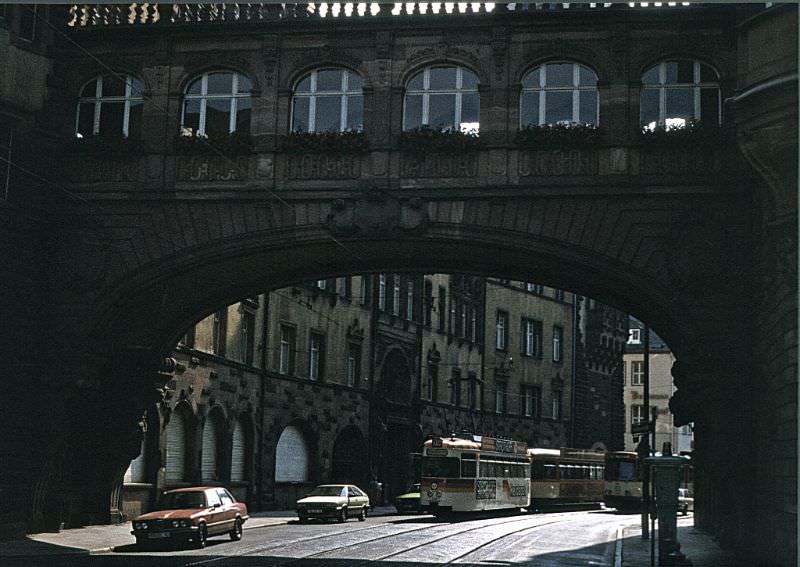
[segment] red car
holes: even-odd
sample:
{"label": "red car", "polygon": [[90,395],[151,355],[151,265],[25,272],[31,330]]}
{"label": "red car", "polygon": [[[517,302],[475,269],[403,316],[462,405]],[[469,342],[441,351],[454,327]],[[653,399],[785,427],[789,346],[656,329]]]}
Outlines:
{"label": "red car", "polygon": [[158,510],[136,517],[132,522],[134,536],[138,545],[161,542],[192,542],[198,547],[204,547],[208,537],[227,533],[232,541],[241,540],[243,523],[249,518],[246,505],[236,500],[227,489],[220,487],[194,487],[173,490],[165,492],[159,502]]}

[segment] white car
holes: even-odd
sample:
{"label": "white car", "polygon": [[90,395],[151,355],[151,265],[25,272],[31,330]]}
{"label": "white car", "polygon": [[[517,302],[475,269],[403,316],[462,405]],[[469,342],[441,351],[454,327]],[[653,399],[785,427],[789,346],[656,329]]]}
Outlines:
{"label": "white car", "polygon": [[685,488],[678,488],[678,509],[683,515],[687,515],[689,511],[694,511],[694,498],[689,495],[689,490]]}
{"label": "white car", "polygon": [[309,495],[297,501],[296,507],[300,523],[304,523],[310,518],[330,519],[334,518],[343,523],[349,517],[357,516],[359,521],[365,521],[370,504],[368,496],[360,489],[354,485],[330,484],[317,486]]}

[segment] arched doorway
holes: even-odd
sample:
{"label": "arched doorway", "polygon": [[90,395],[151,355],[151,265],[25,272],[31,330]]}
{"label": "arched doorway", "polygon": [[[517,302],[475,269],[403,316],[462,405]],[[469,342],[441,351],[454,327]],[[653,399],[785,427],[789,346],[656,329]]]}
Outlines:
{"label": "arched doorway", "polygon": [[297,499],[303,496],[312,485],[311,470],[311,456],[310,445],[302,429],[300,424],[292,424],[283,429],[277,443],[275,453],[275,501],[277,509],[293,509]]}
{"label": "arched doorway", "polygon": [[369,479],[368,463],[365,457],[368,449],[367,444],[362,433],[354,424],[342,430],[334,442],[331,481],[337,483],[353,483],[366,490]]}

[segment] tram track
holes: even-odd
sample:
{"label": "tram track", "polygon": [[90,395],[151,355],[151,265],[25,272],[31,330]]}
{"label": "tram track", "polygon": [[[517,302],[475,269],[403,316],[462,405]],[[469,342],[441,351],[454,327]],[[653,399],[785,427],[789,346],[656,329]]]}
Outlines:
{"label": "tram track", "polygon": [[[338,555],[349,550],[423,532],[452,526],[452,524],[429,524],[364,539],[354,542],[327,548],[322,551],[307,554],[300,557],[288,557],[284,558],[271,557],[269,563],[270,567],[281,567],[317,561],[321,559],[342,559]],[[366,558],[352,558],[348,564],[357,567],[415,552],[429,546],[438,544],[446,540],[485,530],[489,530],[512,524],[534,521],[539,517],[523,516],[470,527],[453,531],[448,531],[433,539],[429,539],[414,545],[404,546],[402,550],[380,554]],[[231,556],[210,558],[184,564],[184,567],[191,567],[226,561],[234,561],[238,558],[251,557],[256,554],[277,550],[286,550],[298,545],[352,534],[382,528],[388,524],[343,530],[267,545],[261,545],[243,550]],[[546,521],[524,529],[512,531],[486,541],[441,565],[447,565],[486,546],[517,533],[568,520],[560,514],[558,519],[550,518]],[[479,520],[470,520],[469,524]]]}

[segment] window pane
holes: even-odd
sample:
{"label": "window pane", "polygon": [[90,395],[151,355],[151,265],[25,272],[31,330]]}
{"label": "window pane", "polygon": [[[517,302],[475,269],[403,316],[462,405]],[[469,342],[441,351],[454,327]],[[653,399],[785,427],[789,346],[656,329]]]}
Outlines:
{"label": "window pane", "polygon": [[561,86],[573,86],[573,64],[548,64],[546,67],[546,87]]}
{"label": "window pane", "polygon": [[406,98],[404,125],[404,129],[407,130],[418,128],[422,125],[422,95],[407,95]]}
{"label": "window pane", "polygon": [[126,86],[125,77],[120,77],[113,75],[107,75],[103,77],[102,94],[101,96],[125,96]]}
{"label": "window pane", "polygon": [[207,90],[208,94],[229,94],[233,92],[233,87],[232,83],[233,75],[232,73],[210,73],[208,76],[208,88]]}
{"label": "window pane", "polygon": [[341,109],[341,96],[319,96],[316,100],[315,132],[332,131],[340,131]]}
{"label": "window pane", "polygon": [[539,95],[538,91],[533,93],[522,93],[521,110],[521,126],[532,125],[538,125],[539,121]]}
{"label": "window pane", "polygon": [[666,90],[666,110],[665,119],[676,118],[684,118],[689,119],[694,116],[693,92],[693,88],[677,88]]}
{"label": "window pane", "polygon": [[183,127],[187,129],[191,129],[191,133],[196,134],[199,128],[200,110],[201,105],[200,100],[186,100],[184,104],[184,112]]}
{"label": "window pane", "polygon": [[523,88],[538,88],[540,84],[539,82],[540,80],[541,67],[540,67],[525,75],[522,81]]}
{"label": "window pane", "polygon": [[679,61],[678,64],[678,82],[683,83],[694,83],[694,61]]}
{"label": "window pane", "polygon": [[347,97],[347,119],[346,128],[349,130],[361,131],[363,128],[363,96],[359,95],[352,95]]}
{"label": "window pane", "polygon": [[456,67],[439,67],[430,69],[430,89],[435,90],[452,89],[456,88]]}
{"label": "window pane", "polygon": [[293,114],[292,131],[301,132],[309,132],[309,98],[305,97],[294,97],[294,103]]}
{"label": "window pane", "polygon": [[79,112],[77,132],[79,134],[83,137],[88,137],[93,135],[94,114],[95,104],[93,103],[83,103],[79,105]]}
{"label": "window pane", "polygon": [[462,97],[461,122],[474,123],[479,122],[479,96],[477,93],[463,94]]}
{"label": "window pane", "polygon": [[252,89],[252,83],[246,76],[239,75],[238,79],[237,90],[238,93],[250,93]]}
{"label": "window pane", "polygon": [[700,92],[700,103],[701,107],[700,112],[700,119],[708,123],[719,124],[719,92],[717,88],[703,88]]}
{"label": "window pane", "polygon": [[347,72],[348,88],[348,92],[356,91],[360,91],[363,87],[363,79],[357,73]]}
{"label": "window pane", "polygon": [[138,79],[132,78],[131,81],[131,97],[135,98],[139,98],[143,96],[144,88],[144,83]]}
{"label": "window pane", "polygon": [[578,121],[584,123],[597,124],[597,91],[579,91],[579,114]]}
{"label": "window pane", "polygon": [[142,101],[132,101],[130,104],[130,108],[128,130],[128,137],[136,139],[140,138],[142,117],[143,103]]}
{"label": "window pane", "polygon": [[191,83],[187,89],[187,94],[201,94],[202,83],[202,79],[197,79]]}
{"label": "window pane", "polygon": [[715,70],[711,67],[707,65],[700,63],[700,78],[701,82],[715,82],[718,80],[718,76]]}
{"label": "window pane", "polygon": [[478,78],[476,74],[469,70],[463,68],[462,73],[462,89],[477,89],[479,84]]}
{"label": "window pane", "polygon": [[252,104],[250,98],[242,98],[237,100],[236,131],[245,133],[249,133],[250,127],[251,108]]}
{"label": "window pane", "polygon": [[297,85],[295,91],[298,92],[308,93],[311,89],[311,83],[310,76],[307,76],[301,80]]}
{"label": "window pane", "polygon": [[549,124],[553,124],[561,120],[572,121],[572,92],[545,92],[545,122]]}
{"label": "window pane", "polygon": [[438,95],[431,95],[429,99],[429,118],[428,123],[431,127],[443,129],[454,127],[455,98],[455,94],[442,94]]}
{"label": "window pane", "polygon": [[655,126],[659,119],[659,89],[643,89],[641,93],[640,104],[640,123],[643,125],[647,125],[651,123]]}
{"label": "window pane", "polygon": [[124,103],[103,103],[101,106],[100,129],[100,135],[105,136],[118,137],[122,135],[124,108]]}
{"label": "window pane", "polygon": [[642,76],[642,84],[659,84],[659,65],[656,65],[647,70]]}
{"label": "window pane", "polygon": [[317,73],[317,91],[343,91],[342,81],[343,83],[343,72],[339,70],[322,70]]}
{"label": "window pane", "polygon": [[206,108],[205,134],[213,138],[227,135],[230,130],[229,118],[230,116],[230,99],[208,99]]}
{"label": "window pane", "polygon": [[590,69],[584,66],[579,66],[579,84],[582,86],[593,86],[597,84],[597,78],[594,72]]}
{"label": "window pane", "polygon": [[80,94],[81,97],[96,97],[96,80],[92,80],[84,87]]}
{"label": "window pane", "polygon": [[423,88],[424,73],[421,72],[414,76],[408,84],[408,90],[422,90]]}

